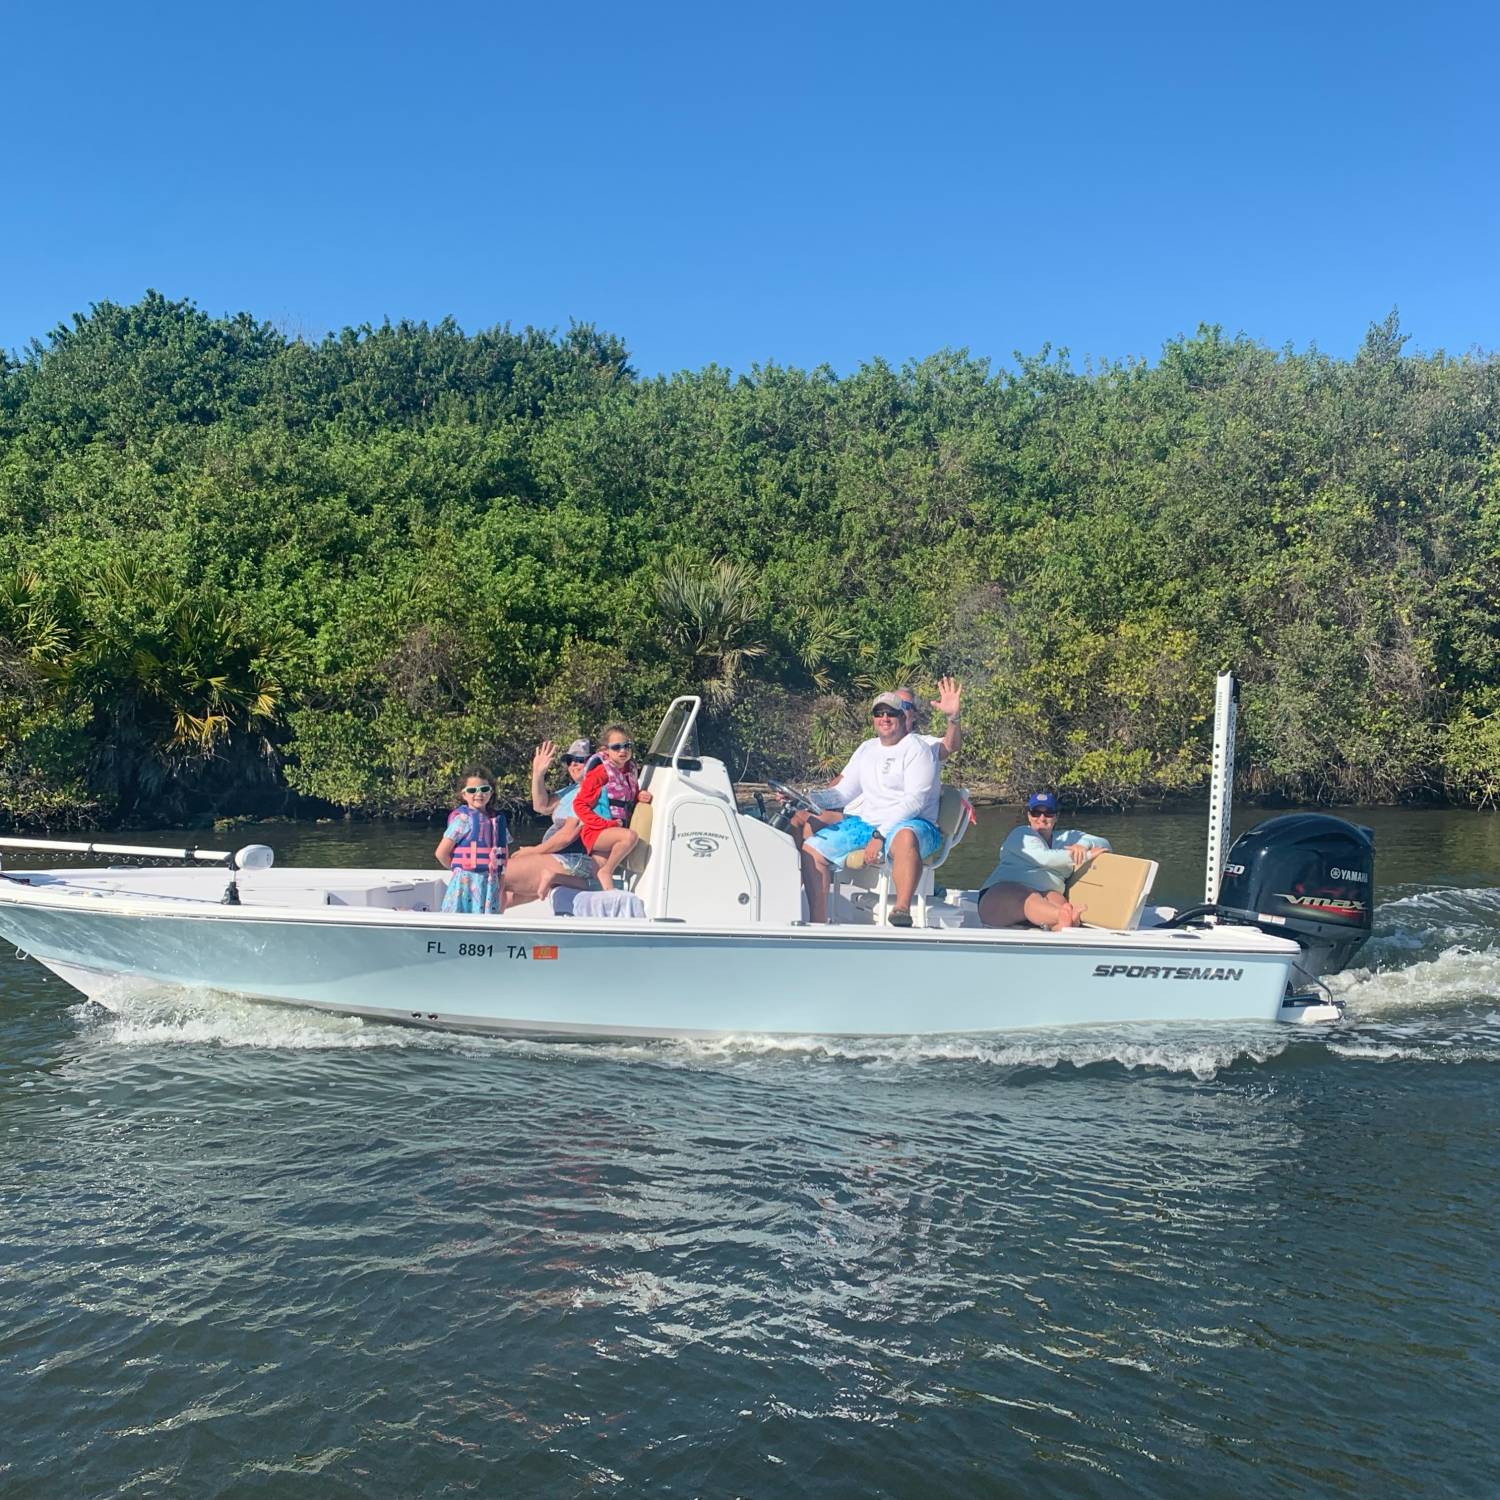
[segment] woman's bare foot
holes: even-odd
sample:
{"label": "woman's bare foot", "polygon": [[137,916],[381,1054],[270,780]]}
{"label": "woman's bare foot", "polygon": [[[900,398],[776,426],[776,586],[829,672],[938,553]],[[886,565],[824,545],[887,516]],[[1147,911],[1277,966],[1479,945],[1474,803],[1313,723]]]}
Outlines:
{"label": "woman's bare foot", "polygon": [[1056,910],[1056,921],[1051,930],[1056,931],[1061,931],[1080,925],[1082,913],[1087,909],[1083,906],[1075,906],[1071,903],[1063,902]]}

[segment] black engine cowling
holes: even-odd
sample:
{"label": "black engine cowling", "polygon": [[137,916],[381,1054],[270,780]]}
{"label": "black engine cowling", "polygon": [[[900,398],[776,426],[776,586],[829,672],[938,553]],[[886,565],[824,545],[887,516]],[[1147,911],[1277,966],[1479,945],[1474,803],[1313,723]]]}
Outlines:
{"label": "black engine cowling", "polygon": [[1308,955],[1307,968],[1314,974],[1334,973],[1344,968],[1371,932],[1374,897],[1374,843],[1372,831],[1325,814],[1300,813],[1271,818],[1238,838],[1226,857],[1217,898],[1220,906],[1279,920],[1265,927],[1299,941]]}

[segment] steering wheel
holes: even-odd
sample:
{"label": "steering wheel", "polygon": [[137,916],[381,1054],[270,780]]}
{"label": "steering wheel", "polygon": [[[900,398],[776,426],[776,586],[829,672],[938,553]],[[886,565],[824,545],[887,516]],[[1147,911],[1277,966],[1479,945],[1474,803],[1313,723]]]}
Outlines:
{"label": "steering wheel", "polygon": [[771,791],[776,794],[798,811],[818,811],[817,806],[803,793],[782,782],[768,778],[766,784]]}

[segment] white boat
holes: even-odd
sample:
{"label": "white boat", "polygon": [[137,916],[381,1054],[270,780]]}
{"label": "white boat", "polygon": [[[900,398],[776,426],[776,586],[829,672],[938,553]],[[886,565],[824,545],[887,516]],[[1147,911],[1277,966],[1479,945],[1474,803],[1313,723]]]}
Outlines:
{"label": "white boat", "polygon": [[1207,906],[1181,916],[1146,903],[1153,863],[1127,860],[1114,927],[1086,926],[1059,932],[987,929],[977,924],[977,891],[941,891],[936,869],[970,821],[962,794],[944,794],[945,845],[924,872],[910,930],[884,925],[885,873],[858,871],[836,889],[830,925],[807,925],[796,848],[786,831],[739,810],[725,765],[697,751],[697,698],[680,698],[669,709],[643,765],[653,802],[636,810],[641,841],[624,876],[636,917],[569,915],[548,900],[489,916],[442,914],[443,875],[435,870],[277,869],[264,845],[227,853],[0,840],[0,846],[176,855],[194,867],[19,870],[0,872],[0,933],[84,994],[108,1004],[135,983],[194,987],[388,1021],[479,1032],[586,1037],[939,1034],[1110,1022],[1331,1019],[1337,1008],[1306,995],[1309,943],[1295,939],[1296,917]]}

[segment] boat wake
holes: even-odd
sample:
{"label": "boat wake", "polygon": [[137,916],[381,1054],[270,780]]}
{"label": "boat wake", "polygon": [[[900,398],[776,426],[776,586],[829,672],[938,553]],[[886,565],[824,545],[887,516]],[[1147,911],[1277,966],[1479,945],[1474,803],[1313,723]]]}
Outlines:
{"label": "boat wake", "polygon": [[1500,888],[1413,889],[1380,904],[1375,934],[1360,955],[1362,965],[1328,979],[1328,988],[1346,1007],[1346,1022],[1328,1037],[1329,1055],[1346,1060],[1387,1062],[1500,1063]]}
{"label": "boat wake", "polygon": [[1327,982],[1330,991],[1346,1005],[1350,1019],[1378,1018],[1392,1014],[1442,1010],[1500,998],[1500,950],[1489,948],[1477,951],[1457,944],[1430,958],[1419,959],[1398,968],[1360,968],[1331,977]]}
{"label": "boat wake", "polygon": [[1466,927],[1482,927],[1492,933],[1500,922],[1500,887],[1481,886],[1477,887],[1414,887],[1399,895],[1391,895],[1379,903],[1377,915],[1379,925],[1389,928],[1415,924],[1436,930],[1440,923],[1456,923]]}
{"label": "boat wake", "polygon": [[895,1070],[920,1065],[974,1065],[1011,1071],[1021,1079],[1033,1075],[1109,1067],[1132,1072],[1155,1071],[1209,1080],[1225,1069],[1242,1062],[1264,1063],[1280,1055],[1297,1037],[1263,1025],[1234,1028],[1220,1025],[1186,1032],[1180,1027],[1139,1025],[943,1037],[838,1038],[750,1035],[667,1044],[679,1065],[706,1067],[741,1066],[770,1061],[788,1065],[847,1065],[876,1070]]}
{"label": "boat wake", "polygon": [[83,1027],[99,1044],[142,1047],[176,1044],[255,1048],[273,1050],[374,1049],[451,1043],[451,1037],[304,1008],[260,1003],[208,989],[149,986],[124,980],[99,992],[96,1002],[83,1002],[74,1009]]}

